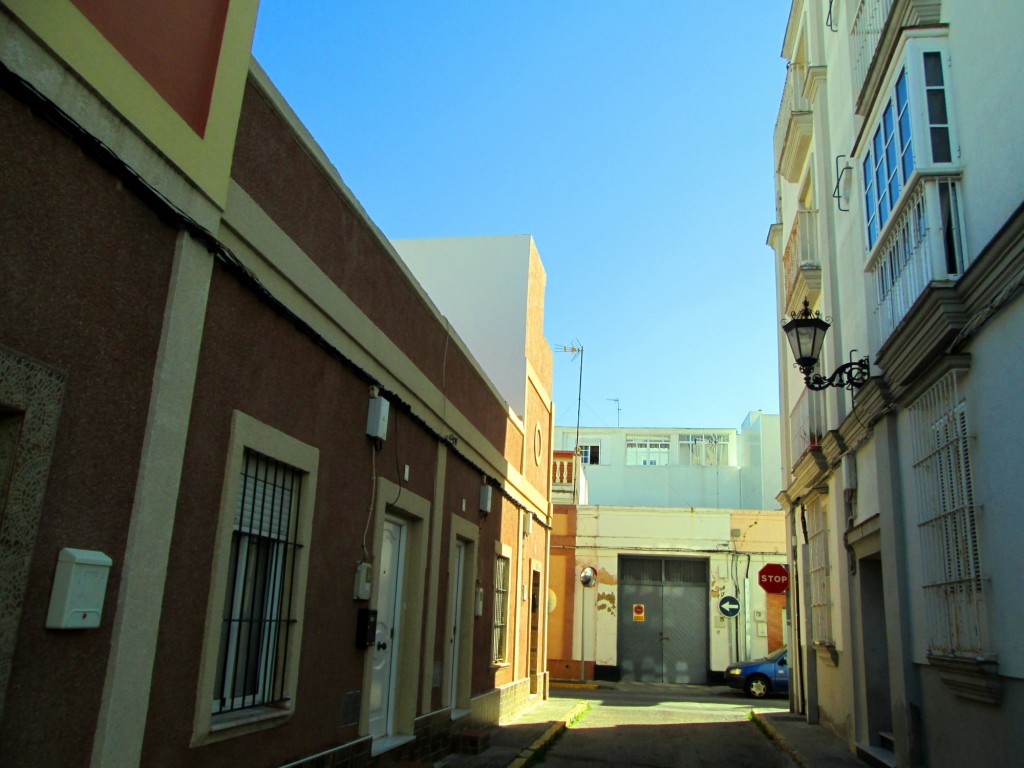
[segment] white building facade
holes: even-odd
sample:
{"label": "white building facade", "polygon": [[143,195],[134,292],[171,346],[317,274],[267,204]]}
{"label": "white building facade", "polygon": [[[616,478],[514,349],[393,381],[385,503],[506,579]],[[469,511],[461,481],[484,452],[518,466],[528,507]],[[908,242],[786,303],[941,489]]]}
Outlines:
{"label": "white building facade", "polygon": [[1024,448],[1020,420],[1024,306],[1020,296],[1024,271],[1024,158],[1018,149],[1024,102],[1016,96],[1024,6],[1004,0],[981,5],[963,0],[798,0],[792,4],[783,46],[788,72],[775,133],[777,219],[768,236],[777,264],[779,314],[793,314],[804,304],[832,320],[817,370],[825,376],[851,359],[869,356],[871,379],[859,389],[808,390],[781,332],[779,337],[783,456],[788,470],[783,502],[787,510],[796,580],[791,658],[795,707],[844,738],[850,747],[894,765],[1010,765],[1024,744],[1018,724],[1024,720],[1024,602],[1015,581],[1024,526],[1015,511],[1024,490],[1019,464]]}
{"label": "white building facade", "polygon": [[[757,583],[758,572],[767,562],[785,563],[785,517],[774,498],[781,482],[777,415],[750,413],[740,429],[555,428],[555,453],[570,461],[578,441],[577,460],[586,494],[577,505],[556,505],[551,560],[552,585],[559,591],[550,621],[549,668],[552,676],[705,684],[735,659],[762,656],[785,643],[786,595],[768,595]],[[595,583],[584,588],[578,577],[586,567],[595,570]],[[719,610],[724,598],[733,605],[734,616]],[[557,499],[559,472],[552,489]],[[567,469],[560,475],[568,479],[574,475]]]}

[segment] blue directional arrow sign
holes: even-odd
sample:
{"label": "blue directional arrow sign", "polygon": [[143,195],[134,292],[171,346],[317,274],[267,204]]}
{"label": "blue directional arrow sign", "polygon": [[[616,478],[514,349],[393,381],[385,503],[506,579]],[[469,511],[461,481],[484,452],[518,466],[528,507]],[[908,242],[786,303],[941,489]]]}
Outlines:
{"label": "blue directional arrow sign", "polygon": [[718,604],[718,608],[721,615],[728,618],[735,617],[740,612],[740,602],[735,596],[726,596],[721,598]]}

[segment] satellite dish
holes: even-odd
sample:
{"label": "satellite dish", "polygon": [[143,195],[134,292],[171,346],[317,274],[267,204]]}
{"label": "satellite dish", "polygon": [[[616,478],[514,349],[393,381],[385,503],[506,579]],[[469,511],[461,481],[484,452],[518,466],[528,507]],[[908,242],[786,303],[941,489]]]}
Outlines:
{"label": "satellite dish", "polygon": [[597,573],[595,568],[591,566],[587,566],[582,569],[580,573],[580,581],[583,586],[586,587],[594,586],[597,582]]}

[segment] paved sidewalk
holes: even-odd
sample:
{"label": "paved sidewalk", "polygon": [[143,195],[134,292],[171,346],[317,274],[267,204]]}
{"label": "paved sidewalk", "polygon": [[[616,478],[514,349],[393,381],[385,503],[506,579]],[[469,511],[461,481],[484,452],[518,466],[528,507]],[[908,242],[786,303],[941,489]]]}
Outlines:
{"label": "paved sidewalk", "polygon": [[764,713],[755,713],[755,719],[769,737],[776,741],[783,750],[787,752],[800,768],[863,768],[867,765],[850,752],[841,740],[822,726],[808,724],[802,715],[787,712],[779,713]]}
{"label": "paved sidewalk", "polygon": [[523,768],[534,752],[552,741],[566,726],[571,719],[586,708],[586,703],[572,698],[552,697],[546,700],[538,700],[513,721],[491,730],[489,748],[477,755],[451,754],[438,765],[449,768]]}

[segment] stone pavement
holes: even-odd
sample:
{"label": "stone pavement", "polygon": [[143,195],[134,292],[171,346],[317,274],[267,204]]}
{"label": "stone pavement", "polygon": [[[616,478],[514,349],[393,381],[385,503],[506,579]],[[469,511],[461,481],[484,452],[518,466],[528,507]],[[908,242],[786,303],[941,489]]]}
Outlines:
{"label": "stone pavement", "polygon": [[[587,702],[581,698],[593,692],[552,686],[552,698],[537,701],[515,720],[491,731],[489,747],[478,755],[452,754],[437,765],[446,768],[525,768],[536,751],[543,749],[554,741],[572,720],[587,709]],[[754,719],[768,738],[774,741],[801,768],[865,768],[866,764],[853,755],[840,740],[822,726],[808,724],[803,716],[781,711],[755,711]],[[607,687],[622,690],[625,684],[614,684]]]}

